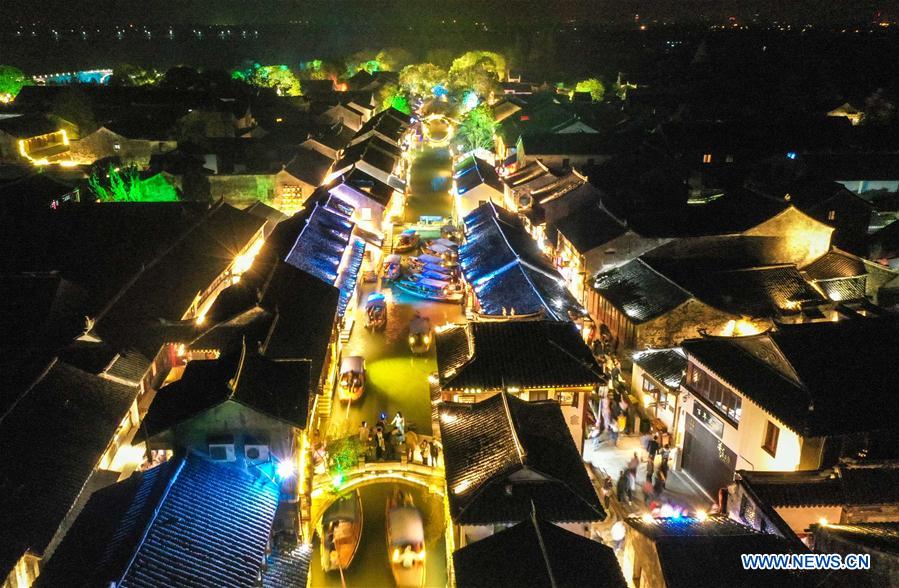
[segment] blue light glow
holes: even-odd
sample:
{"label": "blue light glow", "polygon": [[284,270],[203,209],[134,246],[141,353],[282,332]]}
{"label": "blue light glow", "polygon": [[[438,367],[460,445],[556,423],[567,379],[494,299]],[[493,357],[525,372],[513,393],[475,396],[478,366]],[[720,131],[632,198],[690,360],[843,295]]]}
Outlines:
{"label": "blue light glow", "polygon": [[786,157],[791,160],[793,160],[797,159],[797,153],[791,151],[786,154]]}

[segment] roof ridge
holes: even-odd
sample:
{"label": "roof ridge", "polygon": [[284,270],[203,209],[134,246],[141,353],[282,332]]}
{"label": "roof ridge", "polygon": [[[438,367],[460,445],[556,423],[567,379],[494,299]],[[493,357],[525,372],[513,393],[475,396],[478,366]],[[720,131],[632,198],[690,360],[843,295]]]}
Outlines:
{"label": "roof ridge", "polygon": [[[696,295],[689,291],[669,277],[653,267],[648,262],[644,260],[644,256],[640,256],[633,261],[638,262],[655,274],[685,294],[686,294],[693,298],[699,299]],[[618,269],[617,267],[608,271],[614,271]],[[620,268],[624,266],[617,266]]]}
{"label": "roof ridge", "polygon": [[514,444],[522,466],[527,466],[527,454],[521,444],[517,431],[517,425],[511,411],[508,401],[508,393],[504,389],[500,394],[502,401],[503,410],[509,424]]}
{"label": "roof ridge", "polygon": [[150,531],[162,510],[162,505],[166,500],[172,488],[179,478],[188,460],[188,456],[181,458],[181,462],[171,475],[167,483],[165,488],[153,510],[134,549],[128,562],[123,570],[116,585],[120,585],[124,580],[137,558],[139,552],[146,541]]}
{"label": "roof ridge", "polygon": [[536,508],[532,499],[531,501],[532,510],[531,515],[531,519],[537,538],[540,551],[543,558],[543,562],[549,577],[551,588],[557,588],[558,584],[555,579],[544,539],[540,530],[540,526],[536,517]]}

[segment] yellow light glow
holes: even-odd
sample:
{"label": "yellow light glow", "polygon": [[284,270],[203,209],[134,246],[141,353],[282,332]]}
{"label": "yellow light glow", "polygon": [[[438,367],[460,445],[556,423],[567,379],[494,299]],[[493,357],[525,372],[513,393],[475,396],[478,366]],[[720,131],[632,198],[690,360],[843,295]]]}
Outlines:
{"label": "yellow light glow", "polygon": [[67,131],[61,128],[60,132],[62,136],[63,144],[67,146],[69,145],[69,139],[67,133]]}
{"label": "yellow light glow", "polygon": [[649,524],[654,523],[655,519],[653,517],[650,513],[645,513],[641,516],[641,520],[645,523]]}
{"label": "yellow light glow", "polygon": [[206,319],[205,314],[200,314],[202,315],[198,315],[195,319],[195,323],[198,327],[199,326],[204,324]]}
{"label": "yellow light glow", "polygon": [[63,167],[70,168],[78,166],[77,162],[69,160],[59,161],[59,165]]}
{"label": "yellow light glow", "polygon": [[827,526],[829,524],[827,519],[825,517],[821,517],[818,522],[819,525],[823,527],[823,526]]}
{"label": "yellow light glow", "polygon": [[463,481],[453,487],[453,493],[458,495],[464,493],[471,485],[471,481]]}
{"label": "yellow light glow", "polygon": [[236,257],[232,269],[232,275],[239,276],[241,275],[250,269],[256,256],[257,256],[264,243],[264,239],[260,238],[254,242],[246,252]]}
{"label": "yellow light glow", "polygon": [[696,514],[696,519],[701,522],[707,520],[708,518],[708,513],[704,510],[698,510]]}

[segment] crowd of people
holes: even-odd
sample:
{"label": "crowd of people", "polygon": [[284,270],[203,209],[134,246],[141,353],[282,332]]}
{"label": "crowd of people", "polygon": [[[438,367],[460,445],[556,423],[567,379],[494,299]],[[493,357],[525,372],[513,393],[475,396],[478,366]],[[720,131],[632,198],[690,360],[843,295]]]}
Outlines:
{"label": "crowd of people", "polygon": [[358,438],[365,451],[366,459],[377,461],[400,461],[403,455],[408,462],[416,462],[420,461],[423,465],[437,467],[440,451],[440,446],[436,439],[424,439],[413,430],[407,429],[405,419],[399,410],[388,424],[386,420],[386,415],[382,413],[376,424],[370,427],[367,421],[363,420],[358,430]]}

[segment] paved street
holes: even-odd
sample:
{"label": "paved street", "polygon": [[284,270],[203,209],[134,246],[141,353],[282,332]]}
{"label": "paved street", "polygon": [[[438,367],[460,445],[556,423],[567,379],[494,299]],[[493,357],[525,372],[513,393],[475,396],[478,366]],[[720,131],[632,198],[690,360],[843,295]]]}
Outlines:
{"label": "paved street", "polygon": [[[433,340],[428,354],[412,355],[408,342],[409,324],[416,313],[430,318],[432,327],[465,320],[461,304],[435,302],[415,297],[393,288],[389,282],[360,285],[362,302],[356,310],[355,324],[349,341],[344,345],[343,356],[361,356],[365,358],[366,375],[365,390],[360,400],[350,405],[334,400],[326,438],[333,439],[355,434],[364,419],[371,428],[384,413],[388,423],[397,411],[403,412],[407,429],[429,437],[432,433],[430,389],[427,377],[437,370]],[[381,587],[394,585],[387,559],[384,520],[387,498],[394,485],[391,481],[362,488],[365,523],[359,551],[345,577],[347,586]],[[423,215],[449,217],[451,213],[451,157],[447,149],[425,149],[415,152],[411,172],[411,188],[406,211],[406,221],[413,224]],[[443,500],[418,487],[405,486],[413,491],[415,502],[424,515],[428,565],[426,586],[446,586],[446,575]],[[386,296],[388,313],[387,327],[381,331],[371,331],[365,328],[365,300],[368,294],[378,289]],[[312,586],[341,586],[339,574],[324,574],[321,569],[317,543],[313,561]],[[422,239],[439,236],[439,224],[432,233],[422,232]]]}

